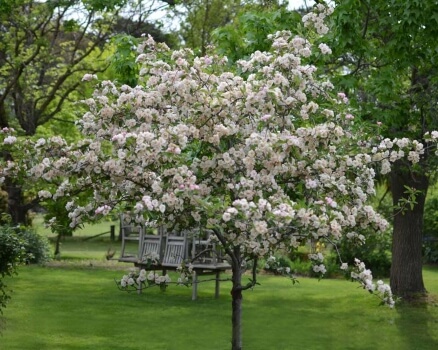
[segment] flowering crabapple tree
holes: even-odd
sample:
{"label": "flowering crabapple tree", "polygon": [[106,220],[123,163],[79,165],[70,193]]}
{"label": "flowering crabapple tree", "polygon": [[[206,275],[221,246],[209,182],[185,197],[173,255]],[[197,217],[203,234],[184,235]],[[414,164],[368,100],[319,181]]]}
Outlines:
{"label": "flowering crabapple tree", "polygon": [[[405,156],[416,163],[424,150],[421,143],[407,139],[383,140],[369,138],[365,125],[357,122],[344,94],[336,92],[330,82],[316,79],[316,68],[309,63],[313,55],[329,54],[329,49],[322,45],[314,47],[311,40],[283,31],[271,36],[272,52],[256,52],[248,59],[237,62],[236,72],[230,72],[226,58],[212,54],[198,58],[188,49],[173,51],[149,38],[138,48],[138,60],[142,65],[138,87],[118,86],[110,81],[100,81],[91,99],[84,101],[90,109],[78,123],[84,139],[75,144],[68,144],[57,138],[36,141],[34,148],[35,156],[26,162],[27,175],[48,181],[63,180],[58,187],[39,193],[46,198],[70,197],[66,206],[73,227],[123,208],[133,223],[149,226],[163,225],[176,230],[187,230],[204,227],[213,232],[212,238],[220,242],[230,262],[232,273],[232,350],[242,349],[241,317],[242,292],[257,284],[256,267],[258,259],[270,257],[276,251],[288,252],[309,241],[328,241],[334,244],[344,236],[361,245],[369,234],[377,233],[387,228],[387,222],[366,202],[375,192],[374,182],[375,168],[380,166],[382,172],[389,171],[392,162]],[[371,272],[357,259],[351,264],[352,278],[359,281],[366,290],[381,295],[384,302],[392,306],[394,302],[389,287],[381,281],[373,283]],[[304,17],[306,28],[321,33],[327,30],[322,20],[331,10],[319,5],[317,15]],[[315,272],[325,273],[324,256],[320,253],[311,255]],[[78,189],[92,190],[93,196],[85,203],[76,200]],[[251,277],[247,283],[242,282],[248,261],[254,262]],[[3,133],[3,143],[13,148],[15,141],[6,129]],[[2,171],[13,172],[18,166],[10,164]],[[347,262],[339,262],[342,269],[349,269]],[[84,80],[93,80],[94,76],[86,75]]]}

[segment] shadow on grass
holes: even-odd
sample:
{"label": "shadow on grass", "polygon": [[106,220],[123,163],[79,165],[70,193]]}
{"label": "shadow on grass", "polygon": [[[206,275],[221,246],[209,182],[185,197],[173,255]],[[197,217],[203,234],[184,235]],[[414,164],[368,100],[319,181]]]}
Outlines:
{"label": "shadow on grass", "polygon": [[[438,317],[436,307],[432,306],[418,308],[400,305],[395,310],[379,305],[379,300],[352,284],[345,281],[316,282],[312,280],[304,280],[297,286],[282,288],[276,293],[266,291],[265,295],[259,299],[249,293],[244,303],[246,322],[243,328],[258,329],[263,328],[265,332],[252,334],[249,341],[262,347],[269,348],[269,344],[264,335],[269,334],[271,339],[275,339],[276,349],[293,349],[322,350],[328,349],[361,350],[377,349],[382,350],[427,350],[438,349],[438,335],[435,331]],[[270,316],[271,320],[270,324],[265,324],[256,316],[262,311]]]}
{"label": "shadow on grass", "polygon": [[428,294],[425,298],[420,301],[413,303],[404,303],[396,309],[399,316],[395,323],[398,328],[401,335],[405,340],[406,344],[408,344],[407,348],[412,349],[421,350],[438,349],[438,335],[436,331],[438,326],[438,317],[436,312],[432,312],[432,308],[438,308],[438,295]]}

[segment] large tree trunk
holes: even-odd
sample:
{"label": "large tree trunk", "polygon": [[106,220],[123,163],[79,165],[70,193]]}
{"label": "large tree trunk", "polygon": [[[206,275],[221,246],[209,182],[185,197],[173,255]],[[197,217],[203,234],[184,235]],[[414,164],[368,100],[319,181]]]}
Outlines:
{"label": "large tree trunk", "polygon": [[392,262],[390,278],[391,289],[396,296],[408,299],[424,294],[426,292],[423,280],[422,271],[422,245],[423,217],[426,193],[429,185],[429,180],[425,172],[415,171],[410,170],[406,165],[399,161],[394,164],[391,174],[391,190],[393,198],[393,202],[395,206],[399,205],[401,199],[408,198],[405,185],[420,191],[416,196],[416,204],[411,208],[408,204],[402,211],[395,209],[392,250]]}
{"label": "large tree trunk", "polygon": [[[243,297],[242,292],[241,277],[242,279],[242,270],[241,263],[240,259],[236,259],[237,263],[233,261],[232,266],[232,288],[231,292],[232,298],[232,350],[242,350],[242,329],[241,325],[242,309],[242,301]],[[239,257],[239,253],[235,255]]]}

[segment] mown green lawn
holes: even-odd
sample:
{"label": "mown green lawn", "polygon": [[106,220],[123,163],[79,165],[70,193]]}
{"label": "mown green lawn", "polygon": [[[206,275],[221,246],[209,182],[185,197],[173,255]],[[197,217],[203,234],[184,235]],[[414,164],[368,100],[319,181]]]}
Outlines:
{"label": "mown green lawn", "polygon": [[[95,223],[84,224],[82,228],[77,228],[73,233],[73,237],[87,237],[97,235],[101,233],[108,232],[104,237],[109,237],[110,226],[115,224],[115,231],[117,236],[119,232],[118,221],[103,221]],[[56,236],[50,229],[44,226],[44,219],[42,215],[39,214],[34,217],[32,221],[32,225],[35,229],[37,233],[43,236],[50,237]]]}
{"label": "mown green lawn", "polygon": [[[214,299],[214,282],[207,282],[199,286],[199,300],[192,301],[190,288],[172,285],[163,293],[157,288],[146,289],[142,295],[118,291],[113,278],[120,278],[124,271],[111,268],[83,266],[41,267],[30,266],[21,268],[18,276],[7,282],[14,290],[12,301],[4,311],[0,341],[0,349],[5,350],[102,350],[165,350],[215,350],[230,349],[231,326],[230,322],[231,308],[229,292],[230,282],[221,283],[221,299]],[[252,350],[311,349],[373,349],[385,350],[438,349],[438,310],[437,301],[416,307],[401,305],[393,310],[378,306],[378,299],[358,288],[356,284],[341,280],[321,280],[301,278],[299,284],[293,285],[285,278],[265,275],[260,277],[261,285],[244,294],[243,319],[244,349]],[[427,287],[431,295],[438,295],[438,268],[425,268],[424,275]],[[127,271],[130,265],[123,265]]]}

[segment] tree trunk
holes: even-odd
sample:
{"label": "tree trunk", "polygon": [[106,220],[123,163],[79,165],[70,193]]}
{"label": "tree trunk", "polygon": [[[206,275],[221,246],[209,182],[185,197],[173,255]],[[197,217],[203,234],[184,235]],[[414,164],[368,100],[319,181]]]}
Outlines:
{"label": "tree trunk", "polygon": [[232,350],[242,350],[242,329],[241,325],[242,307],[242,297],[243,299],[241,282],[242,274],[242,270],[241,263],[240,259],[236,259],[238,263],[232,262],[232,288],[231,292],[232,298]]}
{"label": "tree trunk", "polygon": [[9,127],[8,116],[7,114],[5,105],[4,100],[1,99],[2,95],[0,95],[0,129],[1,129]]}
{"label": "tree trunk", "polygon": [[59,233],[58,232],[55,246],[55,250],[54,255],[56,259],[60,258],[60,253],[61,255],[60,249],[62,234],[63,233]]}
{"label": "tree trunk", "polygon": [[409,204],[405,207],[403,213],[399,210],[395,209],[393,233],[392,254],[392,263],[390,277],[390,283],[392,291],[396,296],[408,299],[424,294],[426,292],[423,280],[422,271],[422,259],[423,217],[426,193],[429,185],[429,179],[425,172],[410,170],[406,165],[401,162],[396,162],[393,167],[391,174],[391,190],[393,198],[393,202],[395,206],[400,204],[399,200],[410,197],[406,194],[406,186],[413,188],[419,191],[415,199],[416,203],[412,209]]}
{"label": "tree trunk", "polygon": [[12,224],[16,225],[19,224],[28,225],[27,218],[27,209],[23,203],[24,201],[21,187],[13,182],[6,179],[6,191],[8,195],[8,212],[11,216]]}

